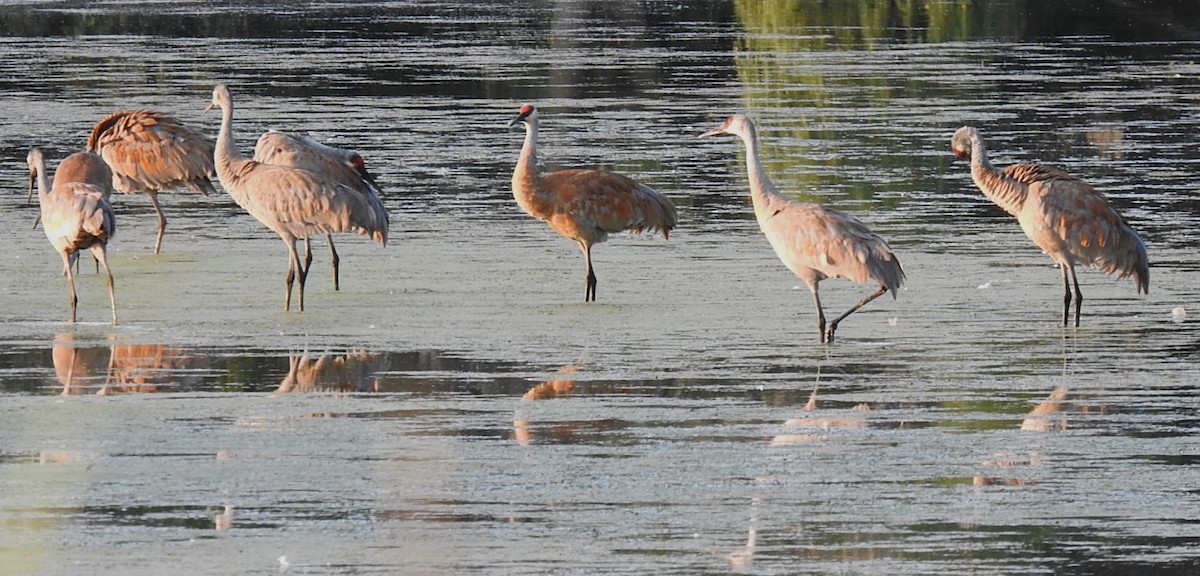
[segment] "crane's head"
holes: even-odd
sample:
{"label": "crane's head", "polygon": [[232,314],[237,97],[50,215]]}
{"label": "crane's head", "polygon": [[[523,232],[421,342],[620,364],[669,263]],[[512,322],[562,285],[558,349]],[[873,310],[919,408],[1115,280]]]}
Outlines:
{"label": "crane's head", "polygon": [[953,153],[960,158],[970,158],[975,143],[979,138],[977,130],[972,127],[965,126],[958,129],[951,138],[951,148]]}
{"label": "crane's head", "polygon": [[514,126],[520,123],[532,124],[536,124],[537,120],[537,110],[532,104],[525,104],[520,108],[518,116],[509,123],[509,127]]}
{"label": "crane's head", "polygon": [[735,113],[727,118],[719,127],[704,133],[697,137],[701,138],[720,135],[727,135],[738,136],[744,138],[754,133],[754,127],[752,122],[746,115],[739,113]]}
{"label": "crane's head", "polygon": [[373,177],[367,169],[365,161],[362,156],[355,152],[348,158],[347,163],[369,184],[371,188],[377,191],[380,190],[376,182]]}
{"label": "crane's head", "polygon": [[219,84],[214,87],[210,104],[205,108],[204,113],[215,108],[228,109],[232,107],[232,98],[229,89],[223,84]]}
{"label": "crane's head", "polygon": [[27,198],[27,202],[31,201],[32,197],[34,184],[41,170],[44,170],[44,156],[42,151],[37,147],[32,147],[27,155],[27,162],[29,170],[29,190]]}

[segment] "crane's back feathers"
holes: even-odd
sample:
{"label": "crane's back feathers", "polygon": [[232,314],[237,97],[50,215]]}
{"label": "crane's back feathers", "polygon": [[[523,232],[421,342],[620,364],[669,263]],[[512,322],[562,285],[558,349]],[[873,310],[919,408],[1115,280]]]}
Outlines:
{"label": "crane's back feathers", "polygon": [[231,163],[230,170],[222,175],[222,184],[238,204],[273,231],[299,238],[330,232],[352,232],[369,236],[386,245],[388,225],[385,211],[381,211],[359,192],[350,187],[304,169],[268,164],[243,159]]}
{"label": "crane's back feathers", "polygon": [[772,203],[774,212],[760,221],[760,226],[778,256],[792,272],[807,282],[815,282],[828,277],[841,277],[863,284],[873,279],[888,289],[894,297],[906,278],[903,269],[887,243],[860,221],[848,214],[816,204],[789,201]]}
{"label": "crane's back feathers", "polygon": [[530,202],[534,210],[527,209],[531,215],[547,221],[557,232],[569,238],[584,239],[597,243],[605,241],[608,234],[627,230],[636,233],[661,231],[665,239],[677,224],[677,212],[670,200],[655,190],[621,174],[601,170],[581,169],[568,169],[541,175],[536,181],[537,190],[531,192],[542,201]]}
{"label": "crane's back feathers", "polygon": [[353,201],[347,200],[348,216],[352,222],[352,229],[386,245],[390,217],[380,198],[381,192],[372,179],[364,175],[366,167],[356,168],[353,163],[356,158],[361,162],[361,158],[354,152],[329,146],[304,136],[271,130],[263,134],[256,143],[254,160],[260,163],[287,166],[303,169],[335,182],[358,197]]}
{"label": "crane's back feathers", "polygon": [[118,111],[104,118],[95,125],[88,139],[87,149],[102,156],[114,173],[113,185],[119,192],[128,193],[155,191],[184,186],[206,195],[215,191],[210,179],[215,176],[213,161],[214,141],[177,121],[174,117],[163,113],[146,110]]}

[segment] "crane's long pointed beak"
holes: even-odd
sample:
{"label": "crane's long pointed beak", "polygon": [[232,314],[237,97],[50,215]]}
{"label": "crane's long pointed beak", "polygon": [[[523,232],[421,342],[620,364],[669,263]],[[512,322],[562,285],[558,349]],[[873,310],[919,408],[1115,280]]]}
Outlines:
{"label": "crane's long pointed beak", "polygon": [[381,188],[378,185],[370,172],[365,168],[360,169],[359,173],[370,186],[379,196],[382,192]]}
{"label": "crane's long pointed beak", "polygon": [[725,134],[722,132],[720,127],[709,131],[699,135],[697,138],[702,138],[719,135]]}
{"label": "crane's long pointed beak", "polygon": [[524,121],[529,115],[527,114],[520,114],[507,125],[510,127],[516,126]]}
{"label": "crane's long pointed beak", "polygon": [[205,108],[202,113],[206,113],[212,110],[215,106],[210,102]]}

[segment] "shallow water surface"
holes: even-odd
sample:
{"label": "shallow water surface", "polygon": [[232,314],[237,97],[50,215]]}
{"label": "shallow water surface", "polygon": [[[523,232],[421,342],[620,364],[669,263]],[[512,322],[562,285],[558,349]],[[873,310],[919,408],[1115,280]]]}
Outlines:
{"label": "shallow water surface", "polygon": [[[0,561],[6,574],[741,573],[766,574],[1194,574],[1200,569],[1198,305],[1200,38],[1185,14],[1141,15],[1124,23],[1014,2],[940,2],[874,12],[866,1],[826,8],[758,9],[754,3],[564,2],[257,4],[254,10],[207,2],[14,4],[0,19],[0,87],[10,113],[0,118],[3,246],[0,261]],[[225,195],[163,194],[169,223],[161,255],[153,255],[154,211],[143,197],[113,197],[120,230],[110,247],[120,322],[110,325],[103,280],[83,257],[78,324],[70,324],[60,266],[25,200],[27,148],[43,146],[52,165],[82,146],[93,123],[115,109],[153,106],[213,134],[220,118],[200,113],[219,81],[234,92],[237,143],[246,154],[267,127],[301,132],[361,152],[384,189],[393,224],[388,247],[341,235],[341,290],[333,291],[325,242],[316,238],[304,313],[282,311],[285,247]],[[1037,159],[1095,183],[1143,236],[1151,257],[1151,294],[1091,269],[1079,271],[1085,299],[1081,328],[1060,328],[1061,276],[1013,220],[980,194],[949,150],[950,134],[965,123],[980,127],[998,164]],[[756,119],[770,176],[791,196],[852,212],[890,242],[908,274],[897,299],[881,298],[843,322],[834,345],[819,344],[810,294],[776,259],[753,220],[740,142],[695,138],[738,110]],[[627,173],[667,194],[679,207],[680,225],[669,238],[619,235],[594,250],[599,302],[580,303],[583,263],[577,248],[519,211],[508,182],[524,134],[506,126],[526,101],[540,105],[540,157],[547,166],[601,166]],[[838,314],[871,290],[836,278],[821,284],[827,313]]]}

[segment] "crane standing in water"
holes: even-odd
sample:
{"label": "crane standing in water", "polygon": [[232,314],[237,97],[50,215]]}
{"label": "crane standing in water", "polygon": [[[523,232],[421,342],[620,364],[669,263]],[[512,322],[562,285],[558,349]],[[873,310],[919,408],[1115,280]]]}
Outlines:
{"label": "crane standing in water", "polygon": [[106,199],[112,182],[112,174],[101,158],[92,153],[81,152],[70,155],[60,163],[51,186],[47,177],[44,155],[40,148],[32,148],[27,155],[27,163],[30,171],[31,189],[36,179],[42,226],[49,241],[62,258],[69,291],[69,301],[71,309],[71,323],[77,320],[77,299],[72,268],[80,250],[90,248],[97,261],[104,266],[112,313],[112,321],[116,324],[115,293],[113,277],[107,261],[106,246],[116,233],[115,217],[111,206]]}
{"label": "crane standing in water", "polygon": [[1149,263],[1145,245],[1137,233],[1107,201],[1101,193],[1085,182],[1064,172],[1032,163],[1019,163],[1000,170],[990,163],[983,139],[974,127],[961,127],[952,135],[951,148],[956,156],[970,159],[972,180],[988,198],[1017,219],[1027,236],[1061,268],[1065,292],[1062,325],[1069,326],[1073,282],[1075,307],[1074,326],[1079,327],[1082,297],[1075,271],[1076,262],[1093,265],[1120,278],[1131,276],[1139,293],[1149,293]]}
{"label": "crane standing in water", "polygon": [[288,166],[265,164],[244,158],[236,147],[232,130],[233,104],[230,91],[224,84],[214,87],[211,103],[207,109],[221,108],[222,120],[214,155],[216,171],[223,187],[238,204],[260,222],[279,235],[288,247],[289,267],[286,279],[285,310],[290,310],[293,283],[299,276],[299,310],[304,310],[304,289],[307,273],[298,256],[296,242],[313,234],[335,232],[354,232],[367,235],[386,246],[388,230],[387,215],[361,194],[329,175]]}
{"label": "crane standing in water", "polygon": [[539,175],[536,166],[536,149],[538,130],[538,115],[535,106],[524,104],[510,126],[524,124],[526,136],[512,179],[513,194],[520,207],[531,216],[545,221],[559,235],[577,242],[586,261],[585,301],[595,301],[597,281],[592,265],[591,250],[593,245],[607,240],[608,234],[627,230],[636,232],[661,230],[665,240],[677,223],[677,210],[666,196],[623,175],[607,171],[588,169],[567,169]]}
{"label": "crane standing in water", "polygon": [[154,249],[155,254],[159,254],[167,221],[157,196],[160,191],[180,186],[185,186],[206,196],[216,191],[209,178],[215,175],[213,161],[214,143],[211,139],[182,124],[170,115],[147,110],[117,111],[95,124],[87,142],[87,150],[99,154],[113,171],[113,188],[122,193],[142,193],[149,197],[157,214],[158,226]]}
{"label": "crane standing in water", "polygon": [[[357,152],[332,147],[305,136],[271,130],[261,135],[255,146],[254,160],[261,163],[291,166],[326,175],[335,179],[361,195],[386,225],[391,221],[380,199],[382,193],[371,174],[367,170],[365,160]],[[334,244],[331,231],[325,234],[331,254],[335,290],[339,290],[339,257]],[[305,253],[304,266],[306,275],[311,265],[312,255],[310,237],[304,237]]]}
{"label": "crane standing in water", "polygon": [[[837,326],[843,319],[890,290],[894,299],[906,276],[888,244],[853,216],[812,203],[801,203],[786,198],[780,194],[767,175],[759,157],[757,134],[751,119],[741,114],[733,114],[720,126],[699,136],[731,135],[741,138],[747,148],[747,166],[753,206],[759,226],[782,262],[807,285],[811,292],[818,315],[818,325],[821,342],[833,343]],[[860,284],[872,280],[881,284],[877,290],[827,325],[820,301],[818,289],[819,282],[830,277],[848,278]]]}

